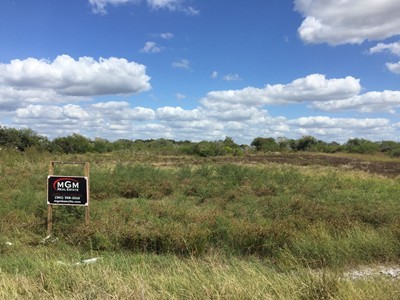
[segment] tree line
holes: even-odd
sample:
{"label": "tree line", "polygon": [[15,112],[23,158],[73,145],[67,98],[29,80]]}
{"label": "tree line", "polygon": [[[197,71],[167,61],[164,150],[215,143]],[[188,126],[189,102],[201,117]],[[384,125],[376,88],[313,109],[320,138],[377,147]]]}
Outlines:
{"label": "tree line", "polygon": [[283,137],[274,138],[270,137],[258,137],[254,138],[250,145],[237,144],[231,137],[227,137],[223,140],[194,142],[190,141],[178,141],[163,138],[157,139],[138,140],[120,139],[112,142],[106,139],[100,138],[91,139],[79,134],[74,134],[63,137],[58,137],[52,140],[38,134],[34,131],[30,129],[19,129],[3,127],[0,126],[0,149],[14,149],[23,152],[28,149],[32,149],[54,153],[77,154],[94,152],[95,153],[103,153],[122,150],[139,151],[145,151],[157,154],[179,154],[203,156],[203,157],[227,155],[240,155],[257,152],[265,153],[272,152],[314,152],[333,153],[337,152],[358,153],[364,154],[383,153],[393,157],[400,157],[400,142],[390,141],[371,141],[361,138],[353,138],[342,144],[335,142],[326,142],[318,139],[312,136],[304,136],[298,139],[290,139]]}

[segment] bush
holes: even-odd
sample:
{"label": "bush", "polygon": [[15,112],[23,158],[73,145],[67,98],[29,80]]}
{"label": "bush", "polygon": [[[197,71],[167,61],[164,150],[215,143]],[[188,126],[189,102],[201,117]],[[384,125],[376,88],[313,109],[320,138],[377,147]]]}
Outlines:
{"label": "bush", "polygon": [[377,143],[372,142],[365,139],[358,138],[354,138],[347,141],[347,142],[344,146],[345,150],[351,153],[359,153],[363,154],[368,153],[375,153],[379,151],[379,144]]}
{"label": "bush", "polygon": [[252,141],[251,146],[255,147],[257,151],[270,152],[280,151],[279,150],[279,146],[275,140],[274,138],[265,138],[259,137],[257,138],[256,138]]}
{"label": "bush", "polygon": [[298,140],[297,139],[296,146],[295,146],[297,151],[307,151],[317,144],[317,139],[311,136],[304,136]]}
{"label": "bush", "polygon": [[90,140],[83,136],[78,134],[74,134],[72,135],[67,137],[63,137],[57,138],[53,140],[54,149],[67,154],[74,154],[79,153],[81,154],[86,153],[92,150],[93,148]]}
{"label": "bush", "polygon": [[11,149],[16,149],[20,151],[24,151],[29,148],[35,148],[39,150],[48,150],[49,146],[49,142],[47,138],[38,135],[37,133],[30,129],[20,129],[20,130],[12,128],[6,128],[0,126],[0,147]]}

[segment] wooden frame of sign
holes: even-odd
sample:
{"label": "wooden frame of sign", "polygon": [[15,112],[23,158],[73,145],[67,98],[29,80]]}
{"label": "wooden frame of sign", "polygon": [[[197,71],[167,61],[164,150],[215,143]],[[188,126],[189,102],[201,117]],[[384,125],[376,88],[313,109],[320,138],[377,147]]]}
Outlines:
{"label": "wooden frame of sign", "polygon": [[[48,206],[47,235],[51,234],[53,223],[53,205],[79,206],[85,206],[85,224],[88,225],[90,220],[89,201],[90,196],[89,183],[90,167],[88,162],[66,162],[52,161],[49,165],[49,174],[47,182],[47,202]],[[64,164],[83,165],[84,171],[84,176],[65,176],[55,175],[55,164]]]}

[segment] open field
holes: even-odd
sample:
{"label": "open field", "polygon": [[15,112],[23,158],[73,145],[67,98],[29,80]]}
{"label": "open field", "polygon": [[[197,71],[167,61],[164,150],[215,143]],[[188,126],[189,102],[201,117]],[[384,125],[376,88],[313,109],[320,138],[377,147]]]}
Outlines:
{"label": "open field", "polygon": [[[236,157],[231,156],[204,158],[189,156],[155,156],[127,151],[99,154],[53,156],[33,151],[24,153],[2,151],[0,157],[0,299],[395,299],[400,297],[399,265],[400,251],[400,160],[343,156],[306,154],[273,154]],[[89,161],[91,165],[91,223],[85,227],[83,209],[78,207],[58,207],[54,209],[53,235],[45,241],[47,216],[46,185],[48,165],[51,160],[66,161]],[[77,166],[61,166],[55,172],[82,175]],[[95,262],[85,259],[98,258]]]}
{"label": "open field", "polygon": [[320,154],[300,152],[298,153],[269,153],[265,155],[228,156],[223,156],[207,158],[197,158],[194,160],[186,156],[184,160],[182,157],[160,156],[147,158],[147,162],[155,164],[158,163],[159,166],[183,166],[187,162],[195,165],[207,163],[221,163],[247,164],[251,165],[260,164],[276,163],[299,166],[313,166],[317,165],[334,167],[339,169],[348,170],[360,170],[368,173],[381,175],[389,177],[396,177],[400,175],[400,159],[377,154],[371,155],[349,154],[340,153],[334,154]]}

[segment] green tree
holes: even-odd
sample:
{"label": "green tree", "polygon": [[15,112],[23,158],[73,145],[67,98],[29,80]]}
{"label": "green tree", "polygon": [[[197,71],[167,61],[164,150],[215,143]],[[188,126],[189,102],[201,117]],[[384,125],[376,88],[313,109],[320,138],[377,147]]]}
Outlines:
{"label": "green tree", "polygon": [[9,148],[14,148],[20,151],[24,151],[28,148],[35,148],[39,150],[48,150],[49,142],[47,138],[38,135],[37,133],[30,129],[25,128],[23,129],[8,128],[4,127],[0,127],[0,147]]}
{"label": "green tree", "polygon": [[334,141],[329,143],[319,140],[318,140],[316,144],[310,149],[312,151],[328,153],[335,153],[341,151],[342,148],[340,144]]}
{"label": "green tree", "polygon": [[353,153],[373,153],[378,152],[380,147],[378,143],[373,142],[362,138],[356,138],[352,139],[349,139],[345,145],[345,148],[348,152]]}
{"label": "green tree", "polygon": [[65,137],[60,137],[53,140],[54,147],[59,151],[61,151],[68,154],[83,153],[89,152],[94,149],[93,148],[91,141],[87,138],[81,135],[75,133],[75,134]]}
{"label": "green tree", "polygon": [[113,146],[114,150],[127,150],[132,148],[134,144],[135,143],[131,140],[127,139],[120,139],[114,142],[113,141]]}
{"label": "green tree", "polygon": [[303,136],[303,137],[297,140],[296,143],[296,150],[299,151],[307,151],[311,150],[313,146],[315,146],[318,142],[316,138],[312,136]]}
{"label": "green tree", "polygon": [[276,140],[277,145],[278,143],[279,151],[284,152],[292,151],[293,150],[291,141],[293,141],[285,137],[278,137]]}
{"label": "green tree", "polygon": [[108,141],[108,140],[102,138],[98,138],[97,136],[93,142],[93,151],[97,152],[98,153],[102,153],[111,152],[113,149],[113,144]]}
{"label": "green tree", "polygon": [[279,145],[278,144],[275,140],[275,139],[271,137],[267,138],[257,137],[252,141],[251,146],[255,147],[257,151],[272,152],[279,151],[280,149]]}

